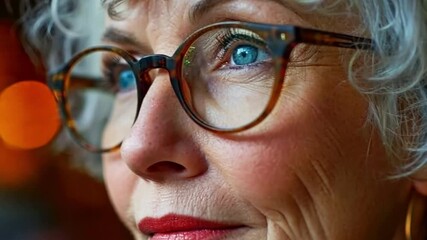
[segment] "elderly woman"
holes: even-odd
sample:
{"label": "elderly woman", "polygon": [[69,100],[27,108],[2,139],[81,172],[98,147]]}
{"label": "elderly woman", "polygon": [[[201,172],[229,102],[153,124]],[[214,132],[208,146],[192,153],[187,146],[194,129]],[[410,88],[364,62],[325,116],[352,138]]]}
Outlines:
{"label": "elderly woman", "polygon": [[41,48],[49,46],[48,58],[50,73],[48,81],[56,96],[66,124],[76,141],[89,152],[102,153],[104,179],[112,201],[119,216],[138,239],[426,239],[427,168],[427,91],[425,85],[427,66],[427,1],[423,0],[323,0],[188,0],[161,0],[107,1],[101,2],[106,11],[105,22],[98,21],[97,30],[102,29],[102,46],[86,49],[60,67],[53,66],[54,59],[65,59],[63,49],[76,50],[71,43],[68,48],[58,48],[77,39],[72,24],[76,19],[75,14],[89,9],[79,6],[80,2],[52,1],[53,24],[44,29],[40,21],[33,21],[33,33],[42,30],[49,38],[38,43]]}

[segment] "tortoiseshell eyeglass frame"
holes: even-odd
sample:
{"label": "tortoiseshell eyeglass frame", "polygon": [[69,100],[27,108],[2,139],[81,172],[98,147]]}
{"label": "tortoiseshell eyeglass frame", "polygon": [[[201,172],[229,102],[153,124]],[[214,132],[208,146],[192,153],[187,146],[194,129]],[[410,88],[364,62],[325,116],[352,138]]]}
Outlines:
{"label": "tortoiseshell eyeglass frame", "polygon": [[[81,146],[92,152],[101,153],[113,151],[120,148],[121,142],[116,146],[106,149],[100,149],[87,142],[81,135],[76,128],[67,100],[66,91],[72,76],[70,72],[74,65],[78,63],[81,58],[96,51],[110,51],[119,55],[128,63],[136,77],[137,81],[138,101],[136,112],[136,117],[138,116],[143,99],[148,90],[142,83],[148,71],[157,68],[162,68],[169,72],[171,85],[181,105],[190,118],[201,127],[210,131],[220,133],[234,133],[246,130],[258,124],[271,112],[277,101],[280,95],[285,76],[286,69],[292,49],[300,43],[316,45],[365,50],[373,50],[374,46],[371,39],[300,27],[289,25],[278,25],[255,23],[229,21],[231,22],[221,22],[204,27],[190,35],[176,50],[172,57],[158,54],[154,55],[146,56],[138,60],[126,51],[116,47],[108,46],[102,46],[91,48],[79,53],[57,71],[49,75],[48,83],[54,93],[62,115],[63,120],[73,136]],[[198,117],[193,111],[189,103],[185,101],[184,93],[182,90],[182,67],[184,63],[184,58],[192,44],[201,36],[207,32],[221,28],[236,28],[249,30],[257,34],[265,40],[267,46],[271,52],[276,70],[276,75],[271,97],[265,109],[258,117],[246,125],[231,129],[222,129],[208,124]],[[97,81],[86,81],[82,80],[80,84],[83,86],[95,86]]]}

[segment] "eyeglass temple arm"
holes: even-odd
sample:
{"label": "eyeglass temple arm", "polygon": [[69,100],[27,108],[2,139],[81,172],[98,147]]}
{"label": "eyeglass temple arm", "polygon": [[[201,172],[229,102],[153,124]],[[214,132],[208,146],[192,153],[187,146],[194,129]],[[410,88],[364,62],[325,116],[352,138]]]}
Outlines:
{"label": "eyeglass temple arm", "polygon": [[[100,81],[99,79],[82,75],[72,75],[71,78],[72,83],[73,81],[72,87],[81,89],[82,88],[98,88],[102,87],[109,88],[111,87],[112,83],[107,81]],[[59,91],[57,90],[62,90],[64,87],[64,74],[60,73],[56,74],[53,74],[49,76],[48,81],[49,86],[54,90]]]}
{"label": "eyeglass temple arm", "polygon": [[352,36],[348,35],[322,31],[318,30],[301,28],[296,28],[297,38],[298,42],[307,43],[318,45],[332,46],[344,48],[360,49],[365,50],[374,50],[374,45],[371,39],[359,37]]}

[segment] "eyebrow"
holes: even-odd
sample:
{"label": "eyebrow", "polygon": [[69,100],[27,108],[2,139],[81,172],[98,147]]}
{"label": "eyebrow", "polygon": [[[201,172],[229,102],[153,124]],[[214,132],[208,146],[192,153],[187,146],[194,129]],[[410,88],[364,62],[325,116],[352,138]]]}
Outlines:
{"label": "eyebrow", "polygon": [[138,40],[134,34],[114,28],[115,27],[108,27],[103,35],[102,39],[103,41],[112,42],[119,45],[130,46],[137,48],[140,51],[147,53],[151,52],[150,48]]}
{"label": "eyebrow", "polygon": [[[236,0],[201,0],[192,6],[189,12],[189,18],[191,22],[197,22],[197,20],[207,13],[213,8],[216,6],[235,1]],[[289,7],[284,0],[267,0],[269,1],[278,3],[286,7]]]}

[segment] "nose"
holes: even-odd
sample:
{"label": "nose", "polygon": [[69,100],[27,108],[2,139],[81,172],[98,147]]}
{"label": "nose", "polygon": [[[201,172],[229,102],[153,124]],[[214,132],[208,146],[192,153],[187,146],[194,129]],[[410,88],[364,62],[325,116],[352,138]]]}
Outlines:
{"label": "nose", "polygon": [[155,73],[155,78],[143,101],[139,114],[130,134],[123,142],[121,149],[121,154],[122,158],[133,172],[146,180],[161,182],[170,180],[174,180],[190,178],[203,174],[207,169],[207,163],[201,151],[200,146],[194,137],[194,131],[202,131],[196,124],[192,122],[181,107],[177,98],[174,93],[169,80],[169,73],[165,70],[157,70]]}

